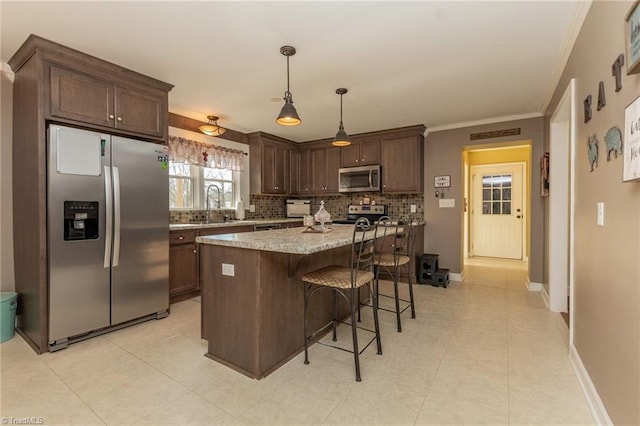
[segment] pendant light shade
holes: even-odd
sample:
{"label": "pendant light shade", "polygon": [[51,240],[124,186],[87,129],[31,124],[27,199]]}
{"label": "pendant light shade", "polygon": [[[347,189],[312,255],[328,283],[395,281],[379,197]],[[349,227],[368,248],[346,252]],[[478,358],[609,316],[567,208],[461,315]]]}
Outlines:
{"label": "pendant light shade", "polygon": [[286,126],[295,126],[300,124],[301,120],[293,104],[292,95],[289,89],[289,57],[295,55],[296,49],[291,46],[283,46],[279,49],[281,54],[287,57],[287,89],[283,98],[285,102],[276,120],[278,124]]}
{"label": "pendant light shade", "polygon": [[344,129],[342,118],[342,96],[349,91],[345,88],[337,88],[336,93],[340,95],[340,120],[339,129],[332,143],[335,146],[342,147],[347,146],[351,144],[351,142],[347,134]]}
{"label": "pendant light shade", "polygon": [[210,136],[219,136],[223,134],[226,130],[218,125],[217,121],[220,117],[209,115],[211,116],[207,116],[208,124],[199,126],[199,130],[203,133]]}

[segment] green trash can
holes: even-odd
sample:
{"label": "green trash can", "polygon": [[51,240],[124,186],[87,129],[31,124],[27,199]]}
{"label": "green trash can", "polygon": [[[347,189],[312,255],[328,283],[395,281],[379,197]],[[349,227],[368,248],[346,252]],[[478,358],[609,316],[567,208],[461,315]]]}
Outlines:
{"label": "green trash can", "polygon": [[0,292],[0,343],[9,340],[14,336],[15,330],[15,323],[17,304],[17,293],[13,292]]}

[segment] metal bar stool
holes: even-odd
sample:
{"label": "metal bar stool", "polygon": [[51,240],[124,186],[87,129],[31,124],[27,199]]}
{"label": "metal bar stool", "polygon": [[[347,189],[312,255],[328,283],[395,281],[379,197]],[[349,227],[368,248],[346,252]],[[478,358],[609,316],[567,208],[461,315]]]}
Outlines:
{"label": "metal bar stool", "polygon": [[[378,236],[383,235],[379,240],[382,247],[378,248],[374,261],[374,267],[376,278],[375,287],[377,294],[377,298],[382,297],[393,298],[395,302],[395,310],[378,306],[379,309],[396,313],[397,331],[402,333],[401,314],[408,309],[411,308],[411,318],[415,320],[415,310],[412,275],[414,260],[414,245],[417,231],[421,218],[417,217],[413,218],[403,217],[394,222],[388,217],[382,217],[376,224]],[[379,276],[382,269],[393,278],[394,296],[379,294]],[[408,276],[409,300],[399,298],[398,280],[399,274],[403,268]],[[407,303],[404,307],[400,307],[400,302]]]}
{"label": "metal bar stool", "polygon": [[[306,274],[302,278],[304,286],[304,338],[305,364],[309,364],[308,349],[308,343],[312,340],[318,343],[353,353],[355,365],[356,381],[361,381],[359,356],[375,339],[377,344],[377,354],[382,355],[382,350],[378,317],[376,291],[366,284],[375,283],[375,275],[373,271],[373,263],[375,252],[376,228],[372,227],[366,218],[361,218],[355,223],[352,240],[350,267],[332,265]],[[308,330],[308,310],[310,298],[321,289],[329,289],[332,294],[332,319],[313,334],[309,335]],[[349,324],[352,330],[353,350],[349,350],[314,339],[317,335],[332,325],[333,341],[337,341],[337,328],[338,322]],[[359,289],[366,285],[370,292],[373,305],[374,330],[357,326],[356,321],[356,310],[359,310]],[[350,324],[337,319],[337,295],[341,296],[349,304],[351,320]],[[358,349],[357,329],[362,329],[375,334],[362,350]]]}

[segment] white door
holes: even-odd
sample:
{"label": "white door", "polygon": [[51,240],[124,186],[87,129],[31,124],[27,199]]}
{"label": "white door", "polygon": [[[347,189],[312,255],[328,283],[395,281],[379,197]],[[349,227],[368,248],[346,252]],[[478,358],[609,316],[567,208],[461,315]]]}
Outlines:
{"label": "white door", "polygon": [[473,255],[514,259],[522,259],[523,223],[522,186],[523,165],[519,163],[509,163],[511,164],[471,166],[471,172],[473,183],[473,198],[471,236]]}

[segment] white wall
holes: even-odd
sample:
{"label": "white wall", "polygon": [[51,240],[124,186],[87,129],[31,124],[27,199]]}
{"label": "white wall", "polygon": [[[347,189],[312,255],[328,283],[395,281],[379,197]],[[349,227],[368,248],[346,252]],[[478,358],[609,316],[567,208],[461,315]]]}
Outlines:
{"label": "white wall", "polygon": [[0,73],[0,291],[14,291],[15,287],[13,254],[12,187],[12,111],[13,85],[6,73]]}

